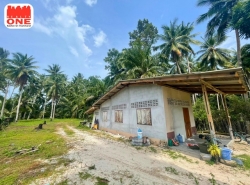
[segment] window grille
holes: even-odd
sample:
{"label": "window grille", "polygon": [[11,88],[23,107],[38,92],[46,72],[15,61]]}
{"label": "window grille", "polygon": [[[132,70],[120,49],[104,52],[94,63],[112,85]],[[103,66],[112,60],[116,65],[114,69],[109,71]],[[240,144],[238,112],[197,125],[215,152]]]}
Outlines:
{"label": "window grille", "polygon": [[112,106],[112,110],[122,109],[126,109],[127,108],[127,104],[119,104],[121,105],[116,105]]}
{"label": "window grille", "polygon": [[171,98],[167,98],[168,103],[169,105],[180,106],[190,106],[190,105],[189,101],[183,100],[179,100]]}
{"label": "window grille", "polygon": [[131,108],[140,108],[153,107],[158,106],[158,101],[156,98],[155,100],[151,100],[138,102],[131,103]]}
{"label": "window grille", "polygon": [[104,111],[109,110],[109,107],[102,107],[101,110]]}

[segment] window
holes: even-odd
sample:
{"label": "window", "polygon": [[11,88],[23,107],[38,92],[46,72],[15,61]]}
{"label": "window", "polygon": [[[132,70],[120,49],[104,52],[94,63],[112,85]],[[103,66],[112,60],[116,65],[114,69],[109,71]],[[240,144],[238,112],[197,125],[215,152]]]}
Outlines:
{"label": "window", "polygon": [[107,111],[103,111],[103,112],[102,119],[103,117],[103,122],[107,122]]}
{"label": "window", "polygon": [[121,110],[115,110],[115,122],[122,123],[123,123],[123,111]]}
{"label": "window", "polygon": [[150,108],[147,108],[143,109],[138,109],[136,110],[137,116],[137,124],[146,125],[152,125],[151,118],[151,110]]}

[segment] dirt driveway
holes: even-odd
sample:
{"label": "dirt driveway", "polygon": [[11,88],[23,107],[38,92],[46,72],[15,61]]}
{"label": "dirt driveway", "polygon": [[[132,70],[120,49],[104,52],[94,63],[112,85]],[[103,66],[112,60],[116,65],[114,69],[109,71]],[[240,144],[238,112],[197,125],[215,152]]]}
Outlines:
{"label": "dirt driveway", "polygon": [[[157,184],[171,185],[175,184],[198,185],[220,184],[235,185],[250,185],[250,172],[220,164],[211,166],[203,161],[188,156],[176,154],[174,155],[176,159],[171,158],[172,150],[159,148],[151,146],[147,147],[132,147],[129,142],[117,141],[109,137],[103,137],[69,127],[73,131],[75,132],[73,136],[68,136],[61,127],[57,132],[66,139],[71,148],[67,155],[65,157],[73,161],[68,166],[59,168],[52,177],[45,179],[40,179],[31,184],[41,184],[45,185],[50,184],[73,184],[86,185],[97,184],[132,185],[136,184],[149,185]],[[115,138],[120,136],[111,136]]]}

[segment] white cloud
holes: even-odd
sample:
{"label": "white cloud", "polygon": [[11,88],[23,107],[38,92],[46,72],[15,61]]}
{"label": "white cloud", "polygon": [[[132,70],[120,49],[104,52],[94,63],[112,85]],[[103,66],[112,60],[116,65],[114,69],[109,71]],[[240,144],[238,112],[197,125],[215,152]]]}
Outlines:
{"label": "white cloud", "polygon": [[97,47],[99,47],[106,42],[106,34],[102,31],[100,31],[97,35],[93,36],[96,48]]}
{"label": "white cloud", "polygon": [[85,3],[90,6],[91,6],[97,3],[97,0],[85,0]]}
{"label": "white cloud", "polygon": [[35,22],[34,27],[35,29],[40,30],[40,31],[45,33],[49,35],[51,35],[52,31],[52,30],[48,28],[48,27],[43,25],[39,22]]}
{"label": "white cloud", "polygon": [[71,53],[75,56],[78,57],[79,55],[77,51],[74,47],[70,46],[69,48]]}
{"label": "white cloud", "polygon": [[86,45],[85,40],[86,37],[88,33],[93,31],[92,27],[88,25],[79,25],[77,20],[76,19],[76,7],[74,6],[59,6],[55,14],[52,18],[48,18],[44,20],[40,20],[36,18],[36,23],[35,21],[34,28],[37,30],[45,33],[49,35],[58,35],[66,41],[67,45],[71,46],[74,50],[70,49],[71,53],[75,54],[74,55],[78,54],[83,53],[88,56],[92,54],[92,52],[90,48]]}

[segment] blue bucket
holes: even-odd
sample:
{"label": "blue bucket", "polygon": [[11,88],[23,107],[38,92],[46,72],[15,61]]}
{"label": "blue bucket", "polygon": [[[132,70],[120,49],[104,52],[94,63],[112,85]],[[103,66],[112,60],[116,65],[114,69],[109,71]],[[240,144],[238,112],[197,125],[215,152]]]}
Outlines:
{"label": "blue bucket", "polygon": [[139,128],[137,132],[137,135],[138,139],[142,139],[142,130]]}
{"label": "blue bucket", "polygon": [[232,150],[228,148],[222,148],[221,151],[221,155],[222,159],[227,160],[231,160],[231,156]]}

